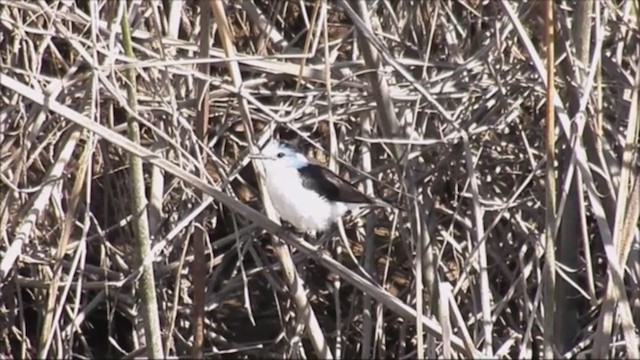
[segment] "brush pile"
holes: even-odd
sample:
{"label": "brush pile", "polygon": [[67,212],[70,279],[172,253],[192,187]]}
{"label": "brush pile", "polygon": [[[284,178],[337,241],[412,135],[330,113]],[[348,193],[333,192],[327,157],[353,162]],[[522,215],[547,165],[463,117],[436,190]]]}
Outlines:
{"label": "brush pile", "polygon": [[[640,277],[638,140],[640,65],[639,10],[635,1],[566,0],[552,8],[555,35],[547,37],[545,1],[300,0],[148,1],[0,0],[0,358],[188,357],[231,358],[444,358],[639,357]],[[295,139],[303,151],[334,168],[363,191],[397,205],[403,211],[377,210],[345,217],[344,231],[302,236],[268,221],[262,201],[260,174],[247,155],[270,138]],[[547,111],[549,90],[554,101],[555,126]],[[546,86],[548,69],[554,70],[555,88]],[[556,52],[554,66],[545,66],[550,48]]]}

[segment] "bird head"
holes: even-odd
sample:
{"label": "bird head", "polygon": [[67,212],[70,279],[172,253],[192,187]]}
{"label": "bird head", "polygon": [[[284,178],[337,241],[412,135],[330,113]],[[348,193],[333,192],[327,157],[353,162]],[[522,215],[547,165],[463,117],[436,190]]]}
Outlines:
{"label": "bird head", "polygon": [[293,147],[288,144],[274,140],[270,142],[261,150],[260,154],[250,155],[251,158],[261,161],[267,169],[272,168],[272,169],[283,168],[295,168],[297,169],[305,166],[309,163],[307,159],[303,154],[296,151]]}

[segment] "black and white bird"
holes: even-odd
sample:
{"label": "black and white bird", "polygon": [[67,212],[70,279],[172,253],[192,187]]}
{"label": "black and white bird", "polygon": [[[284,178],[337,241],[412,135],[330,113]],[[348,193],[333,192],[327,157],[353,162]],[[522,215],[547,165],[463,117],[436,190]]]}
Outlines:
{"label": "black and white bird", "polygon": [[371,198],[362,193],[354,186],[327,168],[309,161],[303,154],[298,152],[286,143],[280,142],[274,140],[265,146],[259,155],[250,155],[255,159],[262,162],[265,170],[266,188],[279,216],[301,231],[324,231],[349,211],[369,206],[393,207],[383,201]]}

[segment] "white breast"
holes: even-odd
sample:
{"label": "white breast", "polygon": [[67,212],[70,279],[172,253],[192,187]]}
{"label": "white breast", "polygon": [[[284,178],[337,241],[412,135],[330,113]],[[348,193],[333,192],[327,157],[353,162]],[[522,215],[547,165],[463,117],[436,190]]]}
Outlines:
{"label": "white breast", "polygon": [[280,217],[302,231],[323,231],[329,228],[331,224],[346,213],[347,211],[358,207],[357,205],[341,203],[331,203],[318,195],[316,192],[304,188],[297,169],[285,167],[272,167],[266,169],[266,186],[274,206]]}

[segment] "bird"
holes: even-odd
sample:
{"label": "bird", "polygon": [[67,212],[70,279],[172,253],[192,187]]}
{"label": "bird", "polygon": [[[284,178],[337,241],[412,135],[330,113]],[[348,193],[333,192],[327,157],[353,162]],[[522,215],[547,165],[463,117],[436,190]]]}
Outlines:
{"label": "bird", "polygon": [[372,198],[359,191],[356,187],[327,168],[311,161],[303,154],[295,150],[291,144],[273,139],[263,148],[259,154],[251,154],[250,158],[261,162],[265,170],[265,183],[268,194],[279,216],[299,230],[305,232],[322,232],[328,229],[348,212],[367,206],[394,207],[384,201]]}

